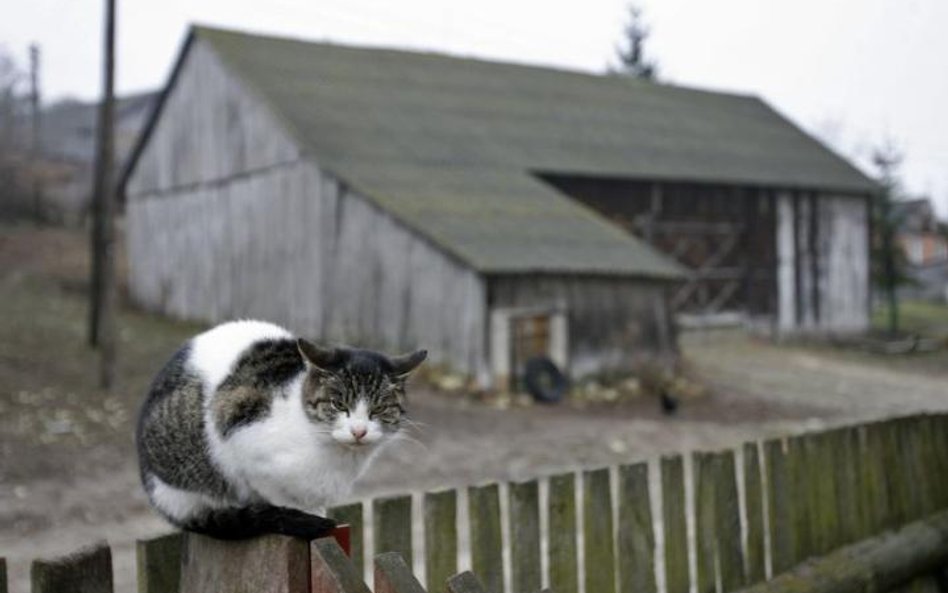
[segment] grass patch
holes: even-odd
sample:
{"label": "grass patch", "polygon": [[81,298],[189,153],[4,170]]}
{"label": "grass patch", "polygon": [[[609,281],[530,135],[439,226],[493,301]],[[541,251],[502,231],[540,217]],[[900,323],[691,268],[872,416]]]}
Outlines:
{"label": "grass patch", "polygon": [[118,321],[117,376],[115,389],[107,393],[97,386],[98,353],[87,345],[87,317],[85,237],[64,231],[1,228],[0,259],[5,265],[0,273],[0,300],[3,304],[0,327],[0,467],[4,467],[0,481],[26,475],[34,476],[73,471],[76,458],[109,460],[129,457],[136,414],[154,374],[183,342],[201,328],[197,325],[177,322],[122,308]]}
{"label": "grass patch", "polygon": [[[904,331],[934,337],[948,337],[948,305],[923,301],[904,301],[899,303],[898,311],[900,329]],[[876,329],[883,330],[887,328],[888,318],[888,307],[883,305],[877,308],[872,315],[872,326]]]}

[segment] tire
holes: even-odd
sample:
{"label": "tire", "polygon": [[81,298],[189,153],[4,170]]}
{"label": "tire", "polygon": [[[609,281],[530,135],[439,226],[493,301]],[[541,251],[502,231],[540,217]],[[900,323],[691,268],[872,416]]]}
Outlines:
{"label": "tire", "polygon": [[537,402],[546,403],[556,403],[562,400],[569,389],[569,381],[551,359],[545,356],[536,356],[526,361],[524,375],[524,381],[527,391]]}

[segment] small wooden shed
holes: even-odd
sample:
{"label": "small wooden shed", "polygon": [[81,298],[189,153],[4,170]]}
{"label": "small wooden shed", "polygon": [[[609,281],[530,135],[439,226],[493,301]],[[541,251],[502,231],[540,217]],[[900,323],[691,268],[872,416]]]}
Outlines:
{"label": "small wooden shed", "polygon": [[[198,27],[190,30],[169,82],[124,175],[131,293],[142,306],[179,317],[211,321],[249,316],[274,320],[317,338],[396,350],[427,346],[434,360],[488,383],[500,384],[520,374],[527,357],[545,353],[575,377],[627,369],[638,356],[676,350],[671,308],[676,294],[698,279],[662,241],[633,225],[642,206],[636,184],[648,186],[647,210],[664,199],[654,197],[655,180],[695,180],[705,184],[738,183],[768,196],[770,226],[755,241],[769,242],[770,259],[756,271],[780,279],[784,265],[800,267],[780,260],[783,226],[773,214],[789,207],[769,187],[829,187],[856,197],[831,212],[853,212],[849,258],[866,268],[864,198],[872,183],[757,100],[625,79],[420,53],[341,46]],[[580,185],[588,180],[613,184],[610,195],[631,201],[615,212]],[[845,289],[865,297],[868,280],[857,272]],[[866,306],[858,303],[857,320],[846,327],[864,324]],[[770,317],[783,320],[785,310],[773,306]],[[744,129],[737,139],[727,132],[732,124]]]}

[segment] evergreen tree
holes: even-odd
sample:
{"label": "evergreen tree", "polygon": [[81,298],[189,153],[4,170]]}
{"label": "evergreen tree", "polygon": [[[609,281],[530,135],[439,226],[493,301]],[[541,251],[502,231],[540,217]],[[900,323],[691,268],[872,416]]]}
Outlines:
{"label": "evergreen tree", "polygon": [[644,44],[650,33],[649,29],[644,23],[642,16],[642,10],[634,4],[629,6],[629,18],[624,30],[624,40],[617,48],[618,65],[613,69],[615,73],[648,80],[655,80],[657,76],[657,63],[645,58]]}
{"label": "evergreen tree", "polygon": [[885,300],[887,313],[886,331],[894,337],[899,331],[899,310],[897,292],[898,286],[906,281],[904,254],[897,243],[896,237],[902,222],[902,217],[895,205],[900,189],[898,171],[903,155],[890,140],[873,150],[872,161],[877,170],[877,179],[881,189],[873,197],[872,220],[874,231],[872,260],[873,259],[873,282],[880,289]]}

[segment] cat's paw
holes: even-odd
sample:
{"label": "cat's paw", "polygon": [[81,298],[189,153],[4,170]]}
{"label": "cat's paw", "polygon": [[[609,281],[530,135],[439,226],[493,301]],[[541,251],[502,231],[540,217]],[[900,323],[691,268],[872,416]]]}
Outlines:
{"label": "cat's paw", "polygon": [[282,534],[308,540],[312,540],[329,535],[337,525],[334,520],[316,515],[309,514],[295,509],[275,507],[270,511],[273,515],[273,523],[276,531]]}

